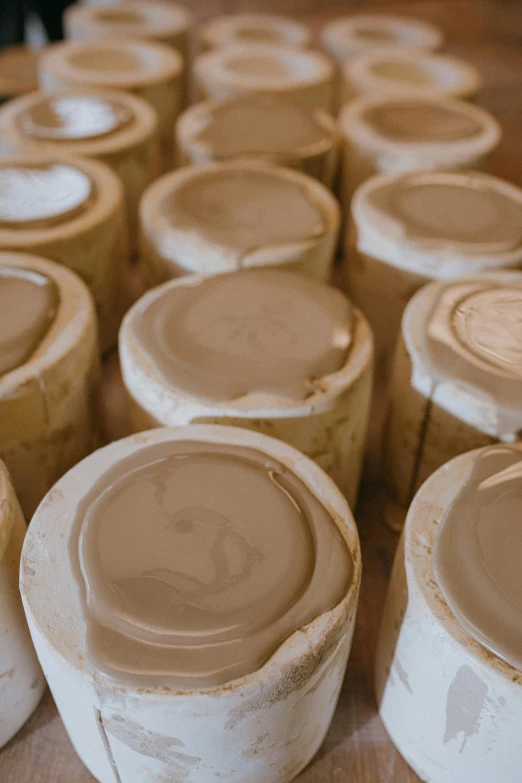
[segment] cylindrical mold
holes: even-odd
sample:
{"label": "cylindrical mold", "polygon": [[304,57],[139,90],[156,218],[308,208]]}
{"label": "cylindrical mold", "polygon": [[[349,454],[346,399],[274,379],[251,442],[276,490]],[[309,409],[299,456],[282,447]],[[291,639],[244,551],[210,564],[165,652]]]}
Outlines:
{"label": "cylindrical mold", "polygon": [[104,39],[117,40],[128,38],[144,38],[163,43],[177,50],[186,61],[189,53],[189,37],[191,25],[191,16],[183,6],[170,2],[162,2],[158,0],[125,0],[125,3],[102,3],[94,5],[75,4],[67,8],[64,15],[64,23],[67,39],[79,41]]}
{"label": "cylindrical mold", "polygon": [[467,100],[473,99],[481,87],[482,81],[481,75],[475,67],[463,60],[447,55],[391,49],[363,54],[345,62],[342,67],[342,101],[347,102],[361,96],[393,95],[418,94],[432,94]]}
{"label": "cylindrical mold", "polygon": [[139,200],[146,187],[159,173],[159,143],[156,113],[146,101],[122,91],[82,88],[71,88],[48,95],[37,92],[11,101],[0,109],[0,153],[42,153],[46,155],[62,153],[95,158],[107,164],[121,179],[125,196],[129,242],[132,254],[136,249]]}
{"label": "cylindrical mold", "polygon": [[256,43],[244,44],[239,43],[198,55],[194,61],[194,78],[201,97],[220,100],[239,97],[250,94],[269,96],[301,105],[309,109],[318,108],[333,110],[335,94],[335,69],[331,60],[319,50],[300,49],[289,45]]}
{"label": "cylindrical mold", "polygon": [[[482,646],[461,624],[446,601],[437,581],[433,559],[441,524],[458,493],[468,481],[472,464],[490,448],[461,455],[437,471],[421,488],[411,506],[396,556],[382,621],[376,661],[375,680],[380,716],[390,737],[402,755],[423,781],[434,783],[518,783],[522,766],[522,672]],[[474,584],[481,601],[490,588],[485,568],[482,580]],[[521,558],[519,546],[515,557]]]}
{"label": "cylindrical mold", "polygon": [[342,191],[344,203],[348,206],[356,188],[372,175],[378,173],[395,173],[424,170],[486,169],[492,154],[500,142],[501,130],[497,120],[484,109],[466,102],[443,97],[407,94],[392,96],[361,97],[348,103],[341,112],[339,122],[344,139]]}
{"label": "cylindrical mold", "polygon": [[270,97],[253,96],[225,101],[205,101],[194,105],[186,110],[177,121],[175,139],[179,164],[219,162],[234,159],[253,159],[299,170],[314,177],[330,188],[334,187],[338,175],[341,136],[334,118],[323,109],[308,109],[292,103],[284,103]]}
{"label": "cylindrical mold", "polygon": [[[181,777],[187,783],[209,783],[219,777],[232,783],[288,783],[309,762],[324,738],[340,690],[352,636],[360,577],[360,554],[356,527],[344,497],[316,465],[280,441],[234,427],[196,426],[177,429],[163,428],[122,439],[99,451],[64,476],[36,513],[22,552],[21,588],[28,621],[39,659],[74,747],[95,778],[102,783],[156,783]],[[62,589],[77,580],[72,539],[76,505],[116,464],[148,448],[161,449],[187,440],[211,448],[249,448],[279,463],[299,479],[333,519],[354,562],[351,583],[340,603],[288,637],[261,667],[247,675],[218,686],[189,690],[159,685],[142,689],[126,681],[117,683],[98,672],[86,650],[85,629],[80,589]]]}
{"label": "cylindrical mold", "polygon": [[294,19],[275,14],[263,13],[239,13],[215,17],[202,25],[198,32],[198,37],[201,48],[205,50],[220,48],[234,44],[267,43],[285,44],[300,47],[307,47],[311,42],[311,33],[310,28]]}
{"label": "cylindrical mold", "polygon": [[122,184],[114,173],[103,163],[93,160],[63,155],[44,153],[7,156],[0,162],[0,180],[2,184],[0,199],[0,251],[11,250],[33,253],[60,263],[77,273],[89,287],[95,303],[99,321],[100,344],[103,351],[115,344],[122,316],[129,303],[128,280],[129,264]]}
{"label": "cylindrical mold", "polygon": [[[127,314],[120,335],[120,355],[123,377],[129,398],[132,429],[138,432],[156,426],[180,426],[192,423],[231,424],[273,436],[285,441],[316,461],[344,492],[352,508],[356,501],[367,429],[371,393],[373,348],[371,332],[363,316],[351,307],[342,294],[304,277],[295,283],[289,272],[259,270],[230,274],[206,280],[189,276],[164,284],[145,295]],[[315,326],[315,333],[323,329],[325,313],[333,318],[334,307],[347,315],[331,324],[325,345],[329,346],[345,332],[347,345],[332,371],[317,378],[312,366],[306,368],[314,376],[304,381],[297,395],[290,387],[291,370],[301,359],[307,342],[309,356],[315,356],[317,344],[312,347],[311,333],[303,335],[307,317]],[[193,341],[190,353],[195,365],[193,369],[206,380],[198,389],[184,385],[175,352],[161,351],[173,329],[170,320],[177,314],[182,320],[175,331],[194,317],[198,323],[197,333],[186,338]],[[217,392],[213,368],[222,356],[220,374],[236,371],[234,384],[242,391],[223,393],[221,400],[204,397],[205,392]],[[281,374],[276,369],[282,361],[288,363]],[[226,363],[230,356],[236,357],[230,367]],[[200,366],[197,358],[201,352],[204,357]]]}
{"label": "cylindrical mold", "polygon": [[24,46],[3,47],[0,51],[0,103],[34,90],[38,88],[38,66],[39,52]]}
{"label": "cylindrical mold", "polygon": [[511,184],[482,173],[419,172],[405,175],[384,175],[372,178],[356,192],[352,202],[352,219],[346,234],[344,270],[349,295],[366,315],[374,332],[379,362],[384,369],[389,365],[400,329],[402,314],[408,301],[420,287],[431,280],[445,280],[501,268],[516,269],[522,267],[522,241],[519,228],[522,215],[522,190]]}
{"label": "cylindrical mold", "polygon": [[38,704],[45,688],[45,681],[39,665],[27,627],[19,590],[19,575],[20,559],[26,526],[6,468],[0,460],[0,631],[2,642],[0,649],[0,748],[4,746],[26,722]]}
{"label": "cylindrical mold", "polygon": [[444,40],[443,32],[433,25],[417,19],[376,14],[359,14],[334,19],[326,24],[321,31],[321,44],[340,65],[355,56],[379,49],[395,47],[399,50],[408,50],[435,51],[442,47]]}
{"label": "cylindrical mold", "polygon": [[[40,275],[55,285],[57,302],[54,318],[27,359],[0,376],[0,458],[5,461],[26,518],[30,518],[39,502],[59,477],[96,447],[99,442],[99,427],[97,407],[99,376],[99,364],[95,312],[88,290],[79,278],[63,266],[28,254],[0,252],[0,276],[18,270]],[[15,344],[16,333],[3,349]]]}
{"label": "cylindrical mold", "polygon": [[385,443],[385,475],[394,498],[406,507],[423,482],[444,463],[465,451],[498,442],[512,443],[520,440],[522,431],[522,361],[520,315],[522,308],[522,272],[500,272],[445,282],[433,282],[417,293],[406,308],[392,372],[389,413]]}
{"label": "cylindrical mold", "polygon": [[187,273],[214,274],[255,266],[281,266],[325,281],[329,280],[338,236],[340,217],[338,204],[331,192],[315,179],[295,171],[252,161],[234,161],[226,163],[192,165],[163,176],[147,189],[140,206],[142,244],[141,251],[150,286]]}
{"label": "cylindrical mold", "polygon": [[43,53],[39,65],[40,89],[49,92],[75,87],[110,88],[131,92],[149,102],[157,114],[163,167],[167,169],[172,166],[172,134],[175,121],[182,109],[184,88],[183,81],[184,61],[180,54],[167,45],[144,40],[106,40],[67,42],[55,45]]}

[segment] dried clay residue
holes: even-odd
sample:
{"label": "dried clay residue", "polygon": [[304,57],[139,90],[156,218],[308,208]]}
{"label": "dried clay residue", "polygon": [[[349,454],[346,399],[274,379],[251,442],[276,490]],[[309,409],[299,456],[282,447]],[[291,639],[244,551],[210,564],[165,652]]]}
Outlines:
{"label": "dried clay residue", "polygon": [[445,745],[452,739],[458,740],[462,735],[462,745],[459,752],[462,753],[469,738],[479,731],[481,715],[487,699],[488,689],[485,683],[476,675],[471,667],[464,665],[459,668],[449,688],[446,706],[446,726],[443,740]]}
{"label": "dried clay residue", "polygon": [[172,783],[185,780],[189,776],[190,768],[199,763],[201,758],[183,753],[180,749],[184,747],[183,742],[177,738],[156,734],[143,728],[136,722],[126,720],[115,714],[112,718],[104,718],[103,721],[106,732],[140,755],[152,758],[164,764],[169,777]]}
{"label": "dried clay residue", "polygon": [[413,692],[409,679],[408,675],[398,658],[394,658],[394,667],[401,681],[406,688],[410,693],[414,693]]}
{"label": "dried clay residue", "polygon": [[270,735],[266,732],[259,735],[253,742],[251,748],[242,752],[242,756],[245,758],[254,758],[258,756],[262,753],[272,749],[273,745],[263,747],[266,740]]}
{"label": "dried clay residue", "polygon": [[237,724],[246,718],[262,709],[266,709],[286,699],[293,693],[302,689],[311,681],[322,665],[326,661],[332,656],[332,651],[337,647],[343,630],[342,622],[339,628],[328,638],[323,640],[323,647],[319,650],[311,650],[304,656],[299,665],[288,665],[284,667],[275,681],[269,685],[262,685],[257,695],[244,700],[240,706],[232,709],[229,714],[225,728],[229,730],[234,729]]}
{"label": "dried clay residue", "polygon": [[8,682],[12,680],[15,674],[15,667],[13,667],[8,670],[4,672],[0,673],[0,694],[4,689],[7,685]]}

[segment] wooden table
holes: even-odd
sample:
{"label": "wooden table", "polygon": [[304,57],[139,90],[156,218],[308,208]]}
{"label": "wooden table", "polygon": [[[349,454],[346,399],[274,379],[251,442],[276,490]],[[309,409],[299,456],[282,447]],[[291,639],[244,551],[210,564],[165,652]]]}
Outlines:
{"label": "wooden table", "polygon": [[[376,458],[382,406],[375,406],[364,485],[356,515],[363,549],[363,582],[353,647],[341,696],[329,733],[316,758],[298,778],[301,783],[412,783],[419,780],[394,749],[379,719],[372,691],[372,665],[380,617],[397,538],[383,526],[383,495],[377,477]],[[189,4],[201,18],[225,10],[262,9],[294,14],[317,25],[330,16],[341,13],[352,7],[356,10],[380,9],[394,13],[410,14],[436,23],[444,29],[448,38],[447,50],[474,63],[484,75],[485,87],[479,102],[497,115],[502,124],[505,136],[494,167],[497,173],[522,186],[522,3],[517,0],[420,0],[398,3],[388,1],[351,3],[323,0],[266,0],[257,3],[243,0],[200,0]],[[51,698],[48,692],[32,719],[0,753],[0,783],[93,783],[93,779],[74,753]],[[105,363],[106,410],[109,436],[115,438],[125,434],[121,388],[118,375],[117,357],[113,356]]]}

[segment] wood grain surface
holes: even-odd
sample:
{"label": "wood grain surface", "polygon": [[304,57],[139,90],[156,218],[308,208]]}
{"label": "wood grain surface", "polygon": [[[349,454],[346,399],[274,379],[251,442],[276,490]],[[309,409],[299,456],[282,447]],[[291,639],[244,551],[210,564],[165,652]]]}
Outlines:
{"label": "wood grain surface", "polygon": [[[380,486],[376,459],[383,404],[379,401],[374,407],[364,485],[356,514],[363,551],[363,582],[354,643],[340,700],[328,735],[316,758],[298,778],[300,783],[412,783],[419,780],[394,749],[379,719],[372,689],[372,666],[380,616],[397,539],[382,523],[383,496]],[[448,37],[447,50],[474,63],[482,72],[485,86],[479,102],[498,116],[504,131],[504,138],[494,165],[494,172],[522,186],[522,2],[518,0],[417,0],[399,3],[382,0],[378,2],[349,2],[341,0],[195,0],[187,4],[200,19],[222,12],[261,9],[293,14],[317,27],[327,18],[341,13],[380,10],[423,18],[441,26]],[[78,759],[68,739],[50,695],[46,693],[40,706],[30,721],[0,753],[0,783],[90,783],[94,780]],[[124,398],[122,392],[117,359],[114,354],[105,363],[105,410],[108,438],[125,435]]]}

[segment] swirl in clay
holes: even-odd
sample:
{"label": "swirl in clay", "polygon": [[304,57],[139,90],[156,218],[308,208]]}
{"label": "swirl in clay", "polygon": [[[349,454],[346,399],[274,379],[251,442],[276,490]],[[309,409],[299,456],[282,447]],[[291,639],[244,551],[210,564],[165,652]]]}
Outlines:
{"label": "swirl in clay", "polygon": [[491,397],[499,407],[519,411],[522,405],[522,280],[518,283],[506,280],[504,285],[500,275],[497,280],[476,278],[468,281],[458,281],[443,286],[427,321],[425,347],[428,360],[438,380],[453,380],[481,395]]}
{"label": "swirl in clay", "polygon": [[452,329],[464,349],[469,351],[479,360],[487,363],[504,375],[522,379],[522,288],[489,287],[464,296],[454,308],[452,316]]}
{"label": "swirl in clay", "polygon": [[291,634],[335,606],[344,598],[353,578],[353,561],[333,518],[304,484],[282,464],[253,449],[188,441],[176,441],[142,449],[114,466],[79,504],[70,544],[84,605],[87,653],[98,672],[112,679],[145,686],[164,685],[178,688],[213,687],[259,669]]}

